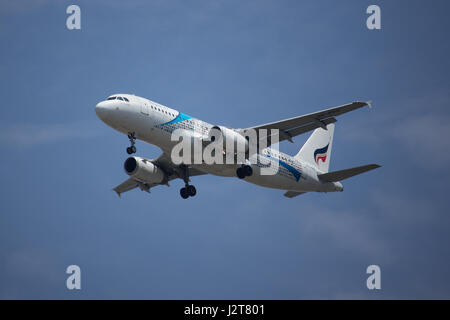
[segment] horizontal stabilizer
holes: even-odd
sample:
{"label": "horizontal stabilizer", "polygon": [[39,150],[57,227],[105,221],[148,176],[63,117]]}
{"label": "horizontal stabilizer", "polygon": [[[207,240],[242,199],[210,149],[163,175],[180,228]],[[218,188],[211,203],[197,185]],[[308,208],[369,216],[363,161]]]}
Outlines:
{"label": "horizontal stabilizer", "polygon": [[381,167],[380,165],[376,164],[369,164],[371,165],[366,165],[352,168],[348,169],[331,172],[318,175],[319,179],[323,181],[330,182],[337,182],[368,171]]}
{"label": "horizontal stabilizer", "polygon": [[283,195],[288,198],[292,198],[305,193],[307,192],[298,192],[292,191],[288,191]]}

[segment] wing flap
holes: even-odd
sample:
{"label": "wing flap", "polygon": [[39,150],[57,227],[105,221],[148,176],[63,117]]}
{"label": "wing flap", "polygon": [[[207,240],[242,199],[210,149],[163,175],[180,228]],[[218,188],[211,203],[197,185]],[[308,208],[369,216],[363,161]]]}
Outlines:
{"label": "wing flap", "polygon": [[120,197],[122,192],[123,193],[129,191],[139,186],[138,182],[131,178],[129,178],[121,184],[114,188],[113,189],[118,195]]}
{"label": "wing flap", "polygon": [[[319,127],[326,128],[326,125],[332,123],[336,122],[335,117],[369,105],[367,102],[356,102],[347,104],[332,108],[327,109],[301,116],[265,124],[239,130],[244,133],[248,130],[253,129],[258,131],[260,129],[277,129],[281,131],[279,138],[279,141],[287,140],[291,140],[291,138],[304,133],[315,129]],[[270,130],[267,134],[270,135]]]}
{"label": "wing flap", "polygon": [[[323,126],[322,125],[322,124],[326,126],[327,125],[331,123],[333,123],[337,121],[334,117],[321,121],[321,123],[312,123],[299,127],[288,130],[282,131],[281,135],[277,135],[278,137],[278,142],[285,141],[283,140],[288,140],[291,138],[299,135],[316,129]],[[269,146],[271,145],[274,138],[274,135],[270,135],[268,140]]]}

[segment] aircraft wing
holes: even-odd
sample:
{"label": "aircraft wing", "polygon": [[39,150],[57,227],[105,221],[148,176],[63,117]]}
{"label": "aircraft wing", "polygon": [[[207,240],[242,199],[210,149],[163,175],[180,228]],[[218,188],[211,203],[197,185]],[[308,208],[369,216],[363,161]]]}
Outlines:
{"label": "aircraft wing", "polygon": [[[113,189],[120,197],[122,193],[132,190],[138,187],[143,191],[150,192],[151,188],[162,184],[169,185],[168,182],[177,178],[183,178],[183,172],[179,166],[173,164],[169,157],[164,153],[152,162],[161,168],[166,174],[168,178],[164,183],[159,184],[142,182],[138,180],[131,178],[128,179]],[[188,171],[189,177],[194,176],[202,175],[207,174],[193,168],[188,167]]]}
{"label": "aircraft wing", "polygon": [[[169,156],[165,153],[163,153],[156,160],[152,161],[161,168],[168,174],[169,178],[169,180],[172,180],[176,178],[182,178],[183,176],[180,166],[174,165]],[[188,166],[188,172],[189,176],[194,176],[202,175],[207,174],[194,168]]]}
{"label": "aircraft wing", "polygon": [[[370,106],[370,102],[355,102],[347,104],[300,116],[279,121],[269,123],[239,130],[241,133],[245,133],[246,130],[253,129],[257,130],[262,129],[268,129],[267,133],[270,137],[270,129],[279,129],[278,141],[288,140],[293,143],[292,138],[296,136],[315,129],[321,127],[326,129],[326,126],[337,121],[335,117],[340,115],[360,108],[366,106]],[[271,146],[271,140],[269,137],[268,146]]]}
{"label": "aircraft wing", "polygon": [[137,187],[138,187],[138,182],[131,178],[130,178],[118,186],[113,189],[120,197],[120,194],[131,190]]}
{"label": "aircraft wing", "polygon": [[155,186],[158,184],[153,184],[143,183],[139,181],[132,178],[129,178],[121,184],[114,188],[113,189],[118,195],[120,197],[122,193],[132,190],[138,187],[139,187],[144,191],[150,192],[150,188]]}

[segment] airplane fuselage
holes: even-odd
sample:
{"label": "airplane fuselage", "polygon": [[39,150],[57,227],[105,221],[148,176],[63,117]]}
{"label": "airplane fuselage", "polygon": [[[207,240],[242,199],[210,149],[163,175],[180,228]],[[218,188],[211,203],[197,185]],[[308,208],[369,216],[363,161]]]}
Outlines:
{"label": "airplane fuselage", "polygon": [[[134,133],[137,139],[157,146],[162,149],[164,153],[170,155],[172,149],[178,142],[171,139],[172,132],[177,129],[185,129],[191,136],[206,137],[214,125],[189,116],[178,111],[144,98],[127,94],[115,94],[123,99],[104,100],[96,105],[96,113],[101,120],[116,130],[126,134]],[[251,161],[253,174],[244,179],[248,182],[265,187],[277,189],[301,192],[331,192],[344,190],[340,182],[324,182],[319,180],[318,176],[321,172],[308,163],[295,158],[271,148],[266,148],[250,157],[258,157],[278,162],[278,171],[272,175],[261,174],[261,167],[257,161]],[[206,164],[202,163],[190,165],[194,168],[205,173],[225,177],[235,177],[238,164]]]}

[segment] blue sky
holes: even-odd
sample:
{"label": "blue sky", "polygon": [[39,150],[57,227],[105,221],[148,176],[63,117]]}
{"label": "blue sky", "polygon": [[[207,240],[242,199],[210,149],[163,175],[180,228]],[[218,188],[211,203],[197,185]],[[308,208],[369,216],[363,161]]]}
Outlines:
{"label": "blue sky", "polygon": [[[0,3],[0,86],[2,101],[0,112],[0,169],[2,180],[0,210],[0,298],[59,298],[220,299],[450,298],[450,284],[446,279],[450,264],[450,225],[448,191],[450,150],[449,72],[448,1],[370,1],[31,1],[5,2]],[[182,181],[155,188],[151,195],[136,190],[119,198],[111,189],[127,178],[121,165],[126,158],[127,138],[106,126],[95,116],[94,104],[116,92],[135,93],[214,124],[245,127],[291,117],[357,100],[374,100],[373,108],[360,110],[340,117],[336,125],[331,171],[369,163],[380,163],[383,168],[346,181],[343,194],[309,194],[293,199],[284,198],[281,191],[266,189],[236,180],[207,176],[192,178],[199,195],[186,201],[178,196]],[[366,289],[366,268],[373,263],[382,267],[382,290],[374,292]],[[65,286],[67,265],[80,265],[82,273],[82,291],[68,291]],[[382,30],[370,31],[365,27],[366,9],[371,3],[381,6]],[[74,3],[81,7],[81,30],[66,30],[67,6]],[[282,142],[280,150],[295,155],[308,135],[297,137],[294,143]],[[160,152],[156,147],[138,142],[138,155],[154,159]]]}

